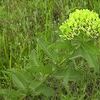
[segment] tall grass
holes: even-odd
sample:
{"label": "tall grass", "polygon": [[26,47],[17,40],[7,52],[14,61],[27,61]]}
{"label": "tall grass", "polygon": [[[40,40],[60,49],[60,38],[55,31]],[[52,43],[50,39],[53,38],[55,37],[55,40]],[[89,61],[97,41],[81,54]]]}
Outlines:
{"label": "tall grass", "polygon": [[[59,26],[64,20],[68,18],[69,13],[73,11],[77,8],[80,9],[85,8],[96,11],[96,12],[100,14],[100,1],[98,0],[0,0],[0,89],[13,88],[14,88],[12,84],[13,84],[11,75],[8,75],[9,71],[13,69],[17,71],[18,70],[20,71],[19,72],[25,68],[30,66],[41,66],[41,67],[45,65],[50,71],[43,69],[42,70],[45,74],[44,73],[44,78],[41,84],[46,81],[48,84],[51,84],[51,87],[55,88],[57,84],[57,88],[59,92],[57,96],[52,97],[51,100],[59,100],[60,96],[62,95],[61,100],[70,100],[74,100],[74,97],[69,93],[68,92],[69,96],[67,97],[61,92],[65,92],[66,95],[66,91],[62,90],[63,86],[61,82],[55,82],[55,78],[52,78],[51,69],[56,73],[56,68],[58,71],[60,75],[59,69],[63,70],[63,69],[69,61],[69,60],[66,59],[71,55],[69,53],[72,48],[70,45],[66,46],[66,44],[61,41],[59,41]],[[27,97],[28,93],[24,99],[28,100],[29,97],[31,98],[29,100],[32,100],[30,95]],[[36,100],[40,100],[41,97],[37,96],[35,96]],[[75,85],[74,83],[70,83],[70,85]],[[43,100],[49,100],[48,98],[44,99],[43,97]],[[80,98],[82,98],[83,94],[81,94]],[[71,48],[67,50],[66,52],[66,48]],[[100,94],[99,90],[97,94]],[[5,96],[5,99],[9,98]],[[50,83],[48,83],[49,81],[51,79]],[[45,91],[41,91],[45,93],[46,95]],[[83,89],[84,91],[84,87],[82,87]],[[63,48],[60,50],[58,49]],[[47,72],[43,71],[46,70]],[[39,76],[38,74],[37,77]],[[50,77],[48,76],[51,75]]]}

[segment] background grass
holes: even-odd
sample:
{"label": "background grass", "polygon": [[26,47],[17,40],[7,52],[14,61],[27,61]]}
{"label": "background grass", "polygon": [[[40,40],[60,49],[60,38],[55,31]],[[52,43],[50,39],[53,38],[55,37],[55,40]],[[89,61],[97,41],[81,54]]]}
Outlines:
{"label": "background grass", "polygon": [[[56,66],[60,67],[64,67],[66,65],[66,61],[63,65],[62,63],[66,60],[65,52],[68,56],[68,51],[64,51],[60,51],[60,55],[57,48],[60,48],[61,46],[66,50],[67,47],[65,45],[67,44],[61,45],[56,45],[54,44],[59,43],[58,38],[59,40],[59,26],[62,22],[68,18],[69,13],[73,11],[77,8],[80,9],[84,8],[88,9],[93,10],[99,14],[100,14],[100,0],[0,0],[0,85],[1,89],[4,88],[11,88],[12,86],[11,78],[9,77],[8,76],[6,71],[11,69],[13,68],[17,70],[20,70],[26,67],[27,63],[31,62],[30,61],[29,59],[31,54],[34,49],[35,51],[39,60],[34,60],[34,64],[37,65],[40,63],[40,65],[44,65],[53,66],[56,64]],[[60,99],[59,95],[58,96],[58,97],[54,97],[50,100],[74,100],[73,95],[72,97],[70,96],[66,98],[64,95],[63,98],[64,99]],[[61,89],[63,88],[59,88],[58,91],[61,92],[61,93],[57,93],[59,94],[63,94]],[[51,79],[51,83],[55,83],[55,80]],[[59,86],[61,84],[57,84],[56,83],[57,87],[62,87],[62,86],[63,85]],[[33,54],[32,58],[35,59],[34,56],[36,54]],[[45,42],[44,41],[38,39],[42,38]],[[98,98],[96,99],[92,99],[95,100],[99,100]],[[54,50],[55,48],[55,52],[51,52]],[[73,86],[73,83],[69,84]],[[40,97],[34,97],[37,98],[36,100]],[[25,99],[28,100],[33,100],[31,99]],[[68,46],[68,48],[72,48],[70,47]],[[70,89],[69,92],[71,92]],[[50,51],[51,53],[48,52]],[[79,94],[82,95],[84,94]],[[38,99],[41,100],[43,99]]]}

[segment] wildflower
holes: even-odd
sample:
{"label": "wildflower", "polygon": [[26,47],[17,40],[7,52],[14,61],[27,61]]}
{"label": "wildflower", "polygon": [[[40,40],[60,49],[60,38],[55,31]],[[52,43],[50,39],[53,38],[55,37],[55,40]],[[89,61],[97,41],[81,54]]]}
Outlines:
{"label": "wildflower", "polygon": [[70,14],[68,19],[63,23],[62,24],[60,27],[60,29],[62,33],[59,35],[65,39],[71,40],[75,38],[76,37],[83,36],[89,38],[96,38],[100,36],[100,20],[99,15],[95,12],[91,11],[87,9],[84,9],[80,10],[76,9],[76,11],[71,13]]}

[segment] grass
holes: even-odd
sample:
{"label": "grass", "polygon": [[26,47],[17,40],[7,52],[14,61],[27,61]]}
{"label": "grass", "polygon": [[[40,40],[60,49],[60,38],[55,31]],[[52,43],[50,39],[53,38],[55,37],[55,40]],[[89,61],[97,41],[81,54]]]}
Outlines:
{"label": "grass", "polygon": [[[69,13],[73,11],[77,8],[80,9],[85,8],[96,11],[100,15],[100,1],[98,0],[42,0],[1,0],[0,3],[0,100],[85,100],[100,100],[100,79],[99,74],[89,73],[91,72],[85,73],[88,70],[84,71],[84,77],[90,76],[87,78],[85,78],[80,81],[80,76],[81,76],[80,72],[85,69],[79,69],[80,71],[76,73],[74,69],[65,70],[70,66],[75,66],[75,63],[78,62],[76,65],[81,66],[87,65],[87,62],[83,60],[79,62],[74,60],[70,61],[69,58],[71,59],[74,48],[70,44],[70,42],[61,40],[59,37],[59,25],[68,18]],[[76,79],[78,75],[79,80]]]}

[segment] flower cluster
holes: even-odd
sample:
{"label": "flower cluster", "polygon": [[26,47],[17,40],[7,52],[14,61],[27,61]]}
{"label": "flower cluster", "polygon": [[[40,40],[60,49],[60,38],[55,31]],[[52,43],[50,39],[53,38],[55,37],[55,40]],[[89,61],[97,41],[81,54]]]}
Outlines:
{"label": "flower cluster", "polygon": [[76,11],[72,13],[70,13],[69,18],[63,23],[62,24],[60,27],[60,29],[62,32],[62,34],[60,36],[66,39],[71,40],[75,37],[81,36],[89,38],[97,38],[100,34],[100,19],[98,14],[94,12],[87,9],[84,9],[80,10],[76,9]]}

